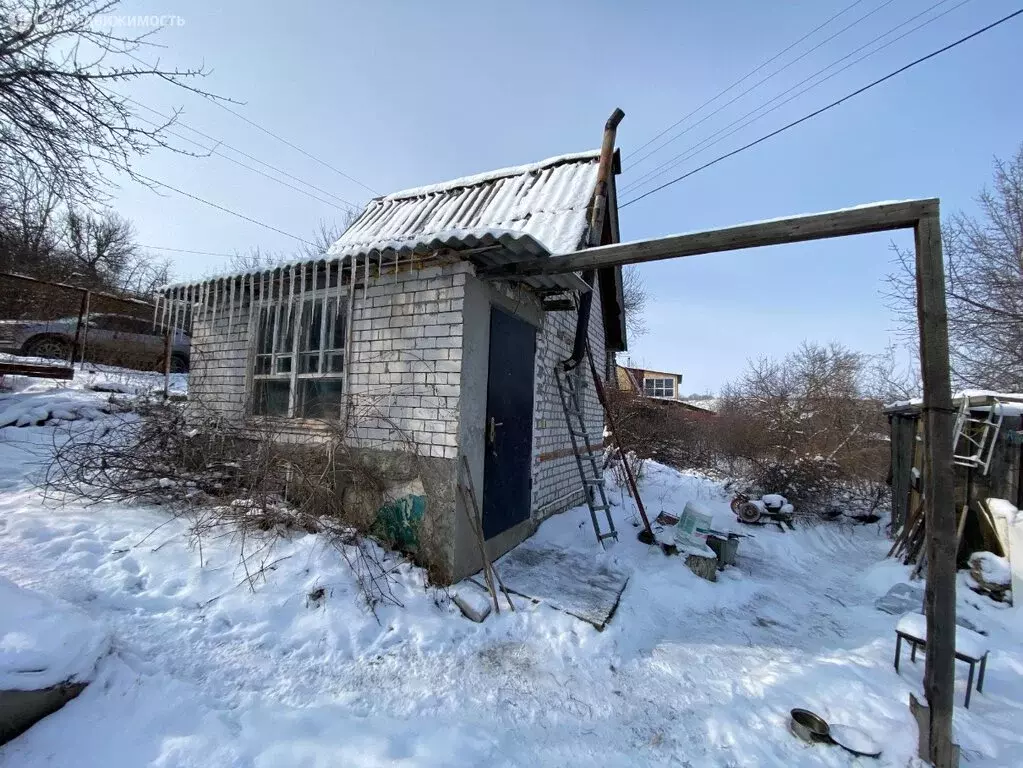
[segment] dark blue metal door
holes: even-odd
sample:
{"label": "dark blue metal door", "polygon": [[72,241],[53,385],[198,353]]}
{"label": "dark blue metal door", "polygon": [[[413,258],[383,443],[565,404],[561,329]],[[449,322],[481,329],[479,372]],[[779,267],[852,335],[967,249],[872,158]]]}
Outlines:
{"label": "dark blue metal door", "polygon": [[535,348],[536,332],[534,327],[522,320],[496,308],[491,309],[485,444],[483,507],[483,533],[488,539],[529,518],[531,504],[531,466]]}

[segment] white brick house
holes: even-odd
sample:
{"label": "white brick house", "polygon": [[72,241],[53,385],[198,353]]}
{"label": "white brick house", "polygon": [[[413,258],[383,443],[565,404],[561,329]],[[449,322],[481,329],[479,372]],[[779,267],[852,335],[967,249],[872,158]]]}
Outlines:
{"label": "white brick house", "polygon": [[[489,555],[495,558],[531,534],[542,519],[584,501],[554,374],[555,367],[572,355],[577,339],[578,299],[588,291],[593,295],[586,335],[599,375],[607,377],[610,353],[625,348],[620,271],[614,267],[583,278],[574,274],[498,280],[481,275],[486,269],[526,257],[539,259],[618,239],[614,178],[616,154],[607,186],[607,214],[599,237],[589,232],[600,153],[596,150],[401,192],[372,200],[364,212],[323,257],[281,267],[168,288],[163,312],[169,324],[191,319],[193,346],[190,398],[230,420],[271,422],[283,439],[314,442],[322,439],[332,421],[348,420],[349,442],[387,466],[397,487],[418,489],[427,502],[418,554],[441,580],[457,580],[481,566],[459,490],[464,455],[482,506]],[[592,385],[585,391],[586,422],[595,442],[602,440],[603,414]],[[416,462],[389,462],[388,456],[411,453]]]}

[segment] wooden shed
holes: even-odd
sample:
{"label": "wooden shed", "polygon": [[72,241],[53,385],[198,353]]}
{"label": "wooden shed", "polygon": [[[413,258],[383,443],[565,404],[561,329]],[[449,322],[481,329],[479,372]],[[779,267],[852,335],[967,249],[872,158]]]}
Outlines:
{"label": "wooden shed", "polygon": [[[954,480],[956,509],[961,512],[965,507],[969,510],[964,525],[960,558],[980,549],[999,552],[1001,548],[979,505],[989,498],[1005,499],[1018,507],[1023,506],[1023,484],[1020,477],[1023,440],[1023,395],[982,391],[969,391],[956,394],[953,400],[956,411],[954,438]],[[921,416],[922,404],[918,399],[892,404],[884,409],[890,424],[891,448],[890,481],[892,492],[892,528],[898,531],[920,505],[920,491],[925,485],[923,429]]]}

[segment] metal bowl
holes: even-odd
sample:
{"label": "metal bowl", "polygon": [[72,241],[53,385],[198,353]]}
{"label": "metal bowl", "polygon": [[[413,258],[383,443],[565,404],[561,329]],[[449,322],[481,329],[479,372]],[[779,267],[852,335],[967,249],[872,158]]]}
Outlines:
{"label": "metal bowl", "polygon": [[830,741],[830,729],[828,723],[818,715],[808,710],[797,708],[791,710],[790,728],[796,736],[810,743]]}

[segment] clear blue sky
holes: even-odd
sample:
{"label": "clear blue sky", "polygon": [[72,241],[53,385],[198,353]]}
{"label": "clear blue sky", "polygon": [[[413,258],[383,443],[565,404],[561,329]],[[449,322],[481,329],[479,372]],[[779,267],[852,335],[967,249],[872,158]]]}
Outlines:
{"label": "clear blue sky", "polygon": [[[687,122],[685,127],[859,17],[874,13],[695,128],[632,172],[629,154],[657,133],[851,3],[847,0],[676,2],[311,2],[297,3],[127,0],[120,13],[177,14],[184,24],[164,29],[156,38],[165,48],[144,55],[178,67],[203,63],[214,71],[200,85],[244,103],[235,109],[382,193],[597,146],[605,118],[618,105],[628,114],[618,133],[626,167],[619,188],[815,72],[934,4],[936,0],[866,0]],[[992,156],[1009,156],[1023,140],[1022,16],[789,132],[624,209],[622,238],[635,239],[884,200],[938,195],[945,211],[973,210],[973,196],[990,178]],[[716,390],[758,355],[783,355],[804,340],[837,341],[869,353],[886,347],[895,324],[880,294],[890,264],[889,235],[879,235],[663,262],[640,267],[650,294],[647,334],[629,343],[632,363],[684,374],[683,391]],[[949,0],[880,43],[947,9],[956,9],[678,166],[687,171],[1014,10],[1020,0]],[[191,159],[158,151],[137,162],[141,172],[302,237],[339,211],[213,156]],[[293,248],[293,241],[187,199],[125,183],[115,193],[115,206],[133,221],[144,244],[216,252]],[[128,89],[134,97],[158,108],[184,107],[183,121],[356,204],[372,193],[199,98],[156,83]],[[168,253],[180,278],[223,269],[225,259]]]}

